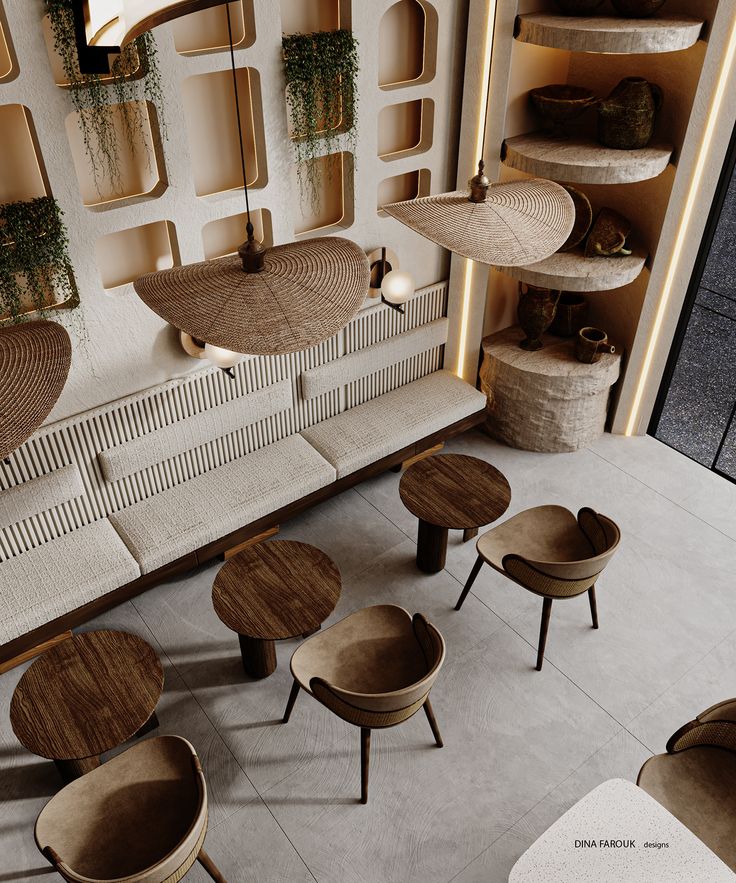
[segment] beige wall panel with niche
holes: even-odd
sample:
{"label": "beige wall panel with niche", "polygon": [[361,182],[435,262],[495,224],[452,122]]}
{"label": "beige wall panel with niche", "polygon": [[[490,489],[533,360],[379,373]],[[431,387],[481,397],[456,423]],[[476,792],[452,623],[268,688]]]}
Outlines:
{"label": "beige wall panel with niche", "polygon": [[171,25],[175,48],[178,53],[190,56],[229,50],[228,17],[229,12],[234,49],[244,49],[250,47],[256,39],[254,9],[253,0],[236,0],[227,4],[227,10],[222,5],[192,13],[175,20]]}

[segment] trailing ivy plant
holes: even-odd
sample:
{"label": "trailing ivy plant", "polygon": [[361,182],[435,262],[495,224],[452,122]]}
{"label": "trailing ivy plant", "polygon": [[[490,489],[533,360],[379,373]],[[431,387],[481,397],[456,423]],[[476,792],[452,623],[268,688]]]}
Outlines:
{"label": "trailing ivy plant", "polygon": [[70,308],[77,306],[79,301],[68,251],[68,237],[59,206],[52,197],[40,197],[27,202],[17,202],[0,205],[0,318],[5,322],[20,323],[30,312],[44,316],[56,302]]}
{"label": "trailing ivy plant", "polygon": [[286,96],[294,142],[298,176],[302,200],[307,196],[313,209],[318,210],[320,202],[320,164],[315,161],[318,156],[337,151],[339,138],[346,132],[348,146],[354,153],[357,139],[357,108],[358,42],[348,29],[337,30],[284,36],[282,40],[286,83]]}
{"label": "trailing ivy plant", "polygon": [[[115,129],[115,120],[112,104],[122,105],[123,124],[128,145],[134,153],[138,143],[136,131],[142,125],[142,109],[139,102],[148,100],[156,106],[164,139],[166,132],[163,110],[163,94],[155,40],[150,32],[145,33],[124,47],[111,64],[110,75],[103,78],[97,74],[80,73],[71,0],[46,0],[55,48],[61,59],[73,106],[78,113],[78,121],[84,144],[91,165],[96,188],[100,192],[100,180],[108,179],[116,191],[122,190],[119,152]],[[142,79],[132,79],[140,69],[145,73]],[[147,159],[150,168],[150,155]]]}

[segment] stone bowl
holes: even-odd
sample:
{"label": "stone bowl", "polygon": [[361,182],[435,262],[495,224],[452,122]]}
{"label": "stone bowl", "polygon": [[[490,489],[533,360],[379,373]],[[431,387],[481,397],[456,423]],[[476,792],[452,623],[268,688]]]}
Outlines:
{"label": "stone bowl", "polygon": [[529,94],[532,103],[540,115],[552,123],[553,127],[558,128],[563,124],[576,118],[589,108],[595,106],[600,100],[591,90],[573,85],[561,84],[553,84],[531,90]]}

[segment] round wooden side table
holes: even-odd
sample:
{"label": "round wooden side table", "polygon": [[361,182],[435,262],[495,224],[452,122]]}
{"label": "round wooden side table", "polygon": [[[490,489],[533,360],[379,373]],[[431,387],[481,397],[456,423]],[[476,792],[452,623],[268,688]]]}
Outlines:
{"label": "round wooden side table", "polygon": [[277,667],[275,641],[307,635],[317,631],[336,606],[341,590],[341,580],[338,568],[324,552],[309,544],[286,540],[274,540],[254,545],[237,554],[220,569],[214,582],[212,593],[213,606],[220,620],[239,635],[243,666],[247,674],[255,678],[268,677]]}
{"label": "round wooden side table", "polygon": [[506,511],[511,499],[511,488],[502,473],[485,461],[471,456],[456,454],[444,454],[429,457],[414,464],[407,469],[400,482],[400,497],[407,509],[419,518],[417,550],[417,565],[423,572],[434,573],[444,569],[449,529],[464,530],[463,540],[467,540],[477,535],[478,528],[494,521]]}
{"label": "round wooden side table", "polygon": [[68,782],[99,766],[101,753],[116,747],[135,735],[141,735],[159,725],[154,711],[163,688],[164,677],[161,663],[152,647],[141,638],[122,631],[102,630],[77,634],[47,651],[33,663],[20,679],[11,700],[10,717],[12,728],[19,741],[33,753],[54,761],[64,781]]}

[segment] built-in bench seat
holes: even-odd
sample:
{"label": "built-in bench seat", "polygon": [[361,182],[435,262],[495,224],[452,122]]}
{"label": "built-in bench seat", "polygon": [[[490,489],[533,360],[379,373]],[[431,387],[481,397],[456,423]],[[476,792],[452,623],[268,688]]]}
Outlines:
{"label": "built-in bench seat", "polygon": [[[0,644],[5,644],[42,626],[140,577],[139,566],[107,518],[82,527],[0,564]],[[17,525],[20,530],[34,530],[33,524],[27,521],[55,506],[75,498],[84,491],[77,466],[70,465],[6,491],[7,506],[3,505],[2,514],[6,525]]]}
{"label": "built-in bench seat", "polygon": [[335,469],[299,435],[293,435],[185,482],[110,516],[111,522],[140,566],[142,573],[149,573],[313,492],[335,481]]}
{"label": "built-in bench seat", "polygon": [[302,432],[302,436],[335,468],[338,479],[348,475],[405,447],[418,439],[428,436],[484,408],[486,399],[483,394],[450,372],[440,370],[321,422]]}
{"label": "built-in bench seat", "polygon": [[[96,463],[87,463],[88,481],[100,483],[86,494],[76,463],[2,492],[1,525],[14,525],[34,541],[12,542],[23,549],[0,564],[0,664],[162,581],[263,535],[305,509],[370,477],[432,450],[438,443],[483,421],[485,396],[448,371],[436,370],[352,407],[351,403],[368,391],[393,366],[427,364],[427,356],[437,359],[447,336],[447,319],[440,318],[319,364],[301,368],[299,377],[283,377],[224,402],[174,417],[158,418],[147,429],[95,452]],[[348,409],[297,432],[292,427],[295,388],[302,404],[328,401]],[[68,503],[88,513],[71,532],[60,531],[54,521],[60,505]],[[94,496],[102,489],[114,505],[107,506],[107,516],[88,524]],[[263,426],[292,433],[252,450],[253,442],[266,437]],[[121,506],[131,488],[145,489],[145,498]],[[133,422],[137,400],[133,396],[123,407],[130,405]],[[242,446],[247,432],[250,449]]]}

